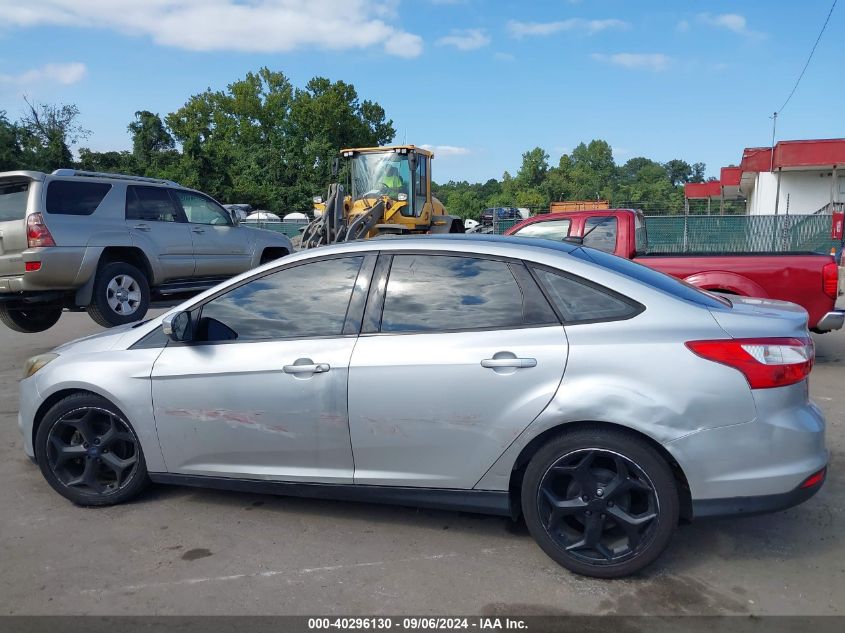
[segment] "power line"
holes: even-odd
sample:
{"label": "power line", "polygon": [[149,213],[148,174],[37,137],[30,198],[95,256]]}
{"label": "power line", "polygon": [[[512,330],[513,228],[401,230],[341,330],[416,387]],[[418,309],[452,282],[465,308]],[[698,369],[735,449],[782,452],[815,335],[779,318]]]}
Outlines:
{"label": "power line", "polygon": [[838,0],[834,0],[826,19],[816,40],[811,50],[807,60],[791,91],[782,106],[774,114],[775,118],[787,105],[796,91],[812,59],[816,49],[825,31]]}

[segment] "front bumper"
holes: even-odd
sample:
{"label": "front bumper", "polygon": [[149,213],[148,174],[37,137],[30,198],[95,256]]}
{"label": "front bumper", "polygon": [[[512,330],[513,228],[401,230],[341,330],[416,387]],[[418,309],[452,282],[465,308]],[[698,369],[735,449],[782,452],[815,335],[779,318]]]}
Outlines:
{"label": "front bumper", "polygon": [[34,375],[19,382],[19,402],[18,425],[24,441],[24,451],[31,459],[35,458],[33,442],[33,426],[35,414],[41,401],[40,395],[36,385],[36,376]]}
{"label": "front bumper", "polygon": [[823,332],[841,329],[845,323],[845,311],[834,310],[825,314],[816,325],[814,329]]}

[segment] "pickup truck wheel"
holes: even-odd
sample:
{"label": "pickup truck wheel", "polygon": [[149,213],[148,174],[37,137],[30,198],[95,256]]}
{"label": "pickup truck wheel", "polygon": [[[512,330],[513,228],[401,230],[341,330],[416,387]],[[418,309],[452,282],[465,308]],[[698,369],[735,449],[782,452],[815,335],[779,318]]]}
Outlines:
{"label": "pickup truck wheel", "polygon": [[675,480],[668,465],[652,447],[631,434],[602,429],[582,429],[556,437],[540,449],[529,462],[522,484],[522,507],[528,529],[541,548],[558,563],[576,573],[599,578],[617,578],[635,573],[654,561],[667,547],[678,522],[679,500]]}
{"label": "pickup truck wheel", "polygon": [[88,307],[88,312],[93,320],[104,327],[111,327],[128,323],[142,319],[148,310],[150,299],[150,291],[148,282],[144,274],[134,266],[121,262],[113,262],[101,266],[95,279],[91,303]]}
{"label": "pickup truck wheel", "polygon": [[35,333],[44,331],[55,325],[61,316],[63,309],[59,306],[34,306],[23,309],[13,309],[4,304],[0,304],[0,319],[6,326],[15,331],[25,333]]}

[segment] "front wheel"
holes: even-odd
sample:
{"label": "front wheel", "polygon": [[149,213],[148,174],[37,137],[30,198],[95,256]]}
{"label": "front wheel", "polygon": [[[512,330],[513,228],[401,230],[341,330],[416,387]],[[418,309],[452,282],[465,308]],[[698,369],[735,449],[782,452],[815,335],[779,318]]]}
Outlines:
{"label": "front wheel", "polygon": [[528,529],[543,550],[558,563],[577,574],[601,578],[616,578],[633,574],[653,562],[667,548],[678,522],[679,501],[676,483],[668,464],[650,445],[632,434],[604,429],[584,429],[557,436],[537,452],[526,469],[522,487],[522,507]]}
{"label": "front wheel", "polygon": [[36,459],[45,479],[59,493],[77,505],[90,506],[112,505],[126,501],[140,493],[149,482],[141,445],[135,433],[121,412],[107,400],[94,394],[77,393],[62,399],[47,412],[37,431],[35,442]]}
{"label": "front wheel", "polygon": [[144,317],[148,309],[150,300],[150,290],[148,282],[144,274],[134,266],[121,262],[113,262],[101,266],[96,275],[91,302],[88,307],[88,312],[92,319],[103,327],[112,327],[140,320]]}
{"label": "front wheel", "polygon": [[6,326],[15,331],[25,333],[35,333],[45,331],[57,323],[62,313],[62,307],[46,305],[40,306],[33,306],[20,309],[9,308],[6,304],[0,303],[0,319]]}

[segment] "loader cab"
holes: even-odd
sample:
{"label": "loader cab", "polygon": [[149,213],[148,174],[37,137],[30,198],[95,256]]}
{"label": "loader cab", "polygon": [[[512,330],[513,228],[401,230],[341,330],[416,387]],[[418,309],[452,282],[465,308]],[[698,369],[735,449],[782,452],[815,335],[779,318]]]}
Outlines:
{"label": "loader cab", "polygon": [[386,198],[389,202],[389,208],[408,218],[420,218],[428,215],[431,201],[430,170],[431,153],[415,146],[402,146],[398,147],[363,149],[348,149],[341,152],[344,159],[348,161],[349,192],[353,206],[373,204],[377,199]]}

